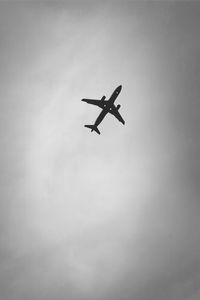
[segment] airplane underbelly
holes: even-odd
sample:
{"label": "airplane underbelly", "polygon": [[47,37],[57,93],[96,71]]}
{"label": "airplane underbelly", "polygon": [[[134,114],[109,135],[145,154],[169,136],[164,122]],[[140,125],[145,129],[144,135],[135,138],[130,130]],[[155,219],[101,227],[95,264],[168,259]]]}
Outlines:
{"label": "airplane underbelly", "polygon": [[102,112],[101,112],[96,120],[95,125],[98,126],[104,118],[107,113],[106,111],[102,110]]}

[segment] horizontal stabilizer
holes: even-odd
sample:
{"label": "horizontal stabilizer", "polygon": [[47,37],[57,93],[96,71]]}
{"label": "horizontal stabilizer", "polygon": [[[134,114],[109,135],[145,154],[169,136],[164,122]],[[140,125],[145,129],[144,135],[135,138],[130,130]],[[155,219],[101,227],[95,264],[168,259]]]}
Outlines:
{"label": "horizontal stabilizer", "polygon": [[92,125],[85,125],[85,127],[90,128],[92,133],[93,129],[95,131],[99,134],[100,134],[100,132],[97,127],[98,126]]}

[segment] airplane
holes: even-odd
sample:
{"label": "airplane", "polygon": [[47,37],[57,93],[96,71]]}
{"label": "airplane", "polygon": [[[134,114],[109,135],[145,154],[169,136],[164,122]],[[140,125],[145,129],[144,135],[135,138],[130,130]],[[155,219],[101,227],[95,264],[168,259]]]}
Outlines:
{"label": "airplane", "polygon": [[106,98],[104,95],[100,100],[83,98],[81,101],[83,101],[89,104],[92,104],[100,107],[102,110],[98,117],[93,125],[83,125],[86,127],[92,130],[91,131],[91,132],[94,131],[99,134],[100,134],[100,132],[98,128],[98,126],[102,121],[107,114],[107,113],[111,113],[113,115],[123,124],[125,124],[125,122],[121,116],[119,112],[119,108],[122,106],[118,104],[116,107],[114,103],[116,99],[121,91],[122,87],[122,85],[119,85],[114,91],[111,96],[108,100],[105,100]]}

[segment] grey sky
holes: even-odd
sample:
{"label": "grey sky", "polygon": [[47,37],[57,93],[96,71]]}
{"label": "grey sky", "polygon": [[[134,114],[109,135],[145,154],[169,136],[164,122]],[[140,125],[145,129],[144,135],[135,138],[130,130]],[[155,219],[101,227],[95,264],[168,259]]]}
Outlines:
{"label": "grey sky", "polygon": [[[0,2],[0,139],[1,143],[0,208],[0,297],[4,300],[76,300],[113,300],[197,300],[200,296],[200,261],[199,144],[200,80],[199,50],[200,3],[196,2],[125,2],[49,2]],[[108,97],[120,83],[123,87],[116,104],[121,104],[120,112],[127,123],[123,126],[111,116],[107,116],[100,126],[101,136],[84,128],[84,124],[92,124],[99,113],[98,109],[80,101],[82,97],[95,98]]]}

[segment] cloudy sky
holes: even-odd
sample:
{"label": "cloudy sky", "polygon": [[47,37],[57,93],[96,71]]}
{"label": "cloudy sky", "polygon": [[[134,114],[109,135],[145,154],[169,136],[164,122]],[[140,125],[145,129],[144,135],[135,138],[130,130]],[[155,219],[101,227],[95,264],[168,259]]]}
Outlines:
{"label": "cloudy sky", "polygon": [[[0,298],[4,300],[149,300],[198,300],[200,296],[200,196],[199,177],[200,145],[199,141],[200,111],[200,65],[199,61],[200,51],[199,29],[200,25],[200,2],[136,2],[116,1],[14,2],[1,1],[0,9],[0,197]],[[109,97],[115,88],[120,84],[124,87],[116,102],[121,105],[120,112],[126,122],[125,127],[111,116],[107,116],[99,127],[101,136],[84,128],[84,124],[93,124],[100,110],[80,101],[84,97],[93,98]]]}

